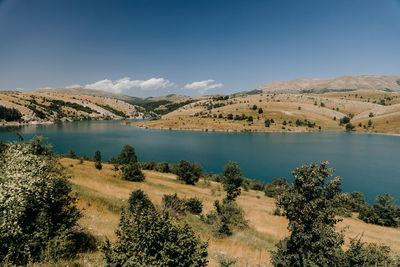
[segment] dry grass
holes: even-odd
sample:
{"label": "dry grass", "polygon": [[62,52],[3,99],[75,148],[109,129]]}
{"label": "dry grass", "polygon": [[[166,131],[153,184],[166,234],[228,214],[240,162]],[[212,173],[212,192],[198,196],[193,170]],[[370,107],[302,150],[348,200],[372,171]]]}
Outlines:
{"label": "dry grass", "polygon": [[[212,209],[214,200],[223,198],[223,193],[220,184],[213,182],[208,186],[201,181],[195,186],[186,185],[177,181],[175,175],[158,173],[153,171],[144,171],[146,182],[138,183],[123,181],[118,178],[119,173],[113,170],[113,165],[103,164],[103,169],[99,171],[94,167],[94,163],[86,161],[81,165],[78,160],[68,159],[61,159],[61,163],[66,167],[67,174],[72,176],[71,181],[78,198],[78,206],[84,210],[84,215],[80,223],[99,238],[109,237],[111,239],[115,238],[114,231],[119,223],[119,213],[131,192],[136,189],[143,189],[154,203],[160,204],[163,194],[171,194],[176,193],[181,197],[191,197],[196,196],[204,202],[204,212]],[[274,248],[274,244],[288,234],[286,218],[273,215],[274,205],[274,199],[266,197],[262,192],[252,191],[242,193],[238,200],[239,205],[245,210],[250,226],[248,230],[234,233],[230,238],[216,239],[210,235],[210,228],[199,220],[199,216],[187,215],[184,219],[193,226],[203,240],[209,240],[209,254],[210,266],[218,266],[217,259],[224,252],[228,257],[238,258],[238,266],[259,266],[256,264],[266,265],[269,261],[269,251]],[[383,243],[391,246],[394,251],[400,254],[400,229],[383,227],[367,224],[357,219],[347,218],[339,224],[339,228],[348,227],[346,239],[363,234],[365,241]],[[101,259],[99,251],[91,257],[97,262]],[[90,255],[85,254],[81,257],[90,263]]]}
{"label": "dry grass", "polygon": [[[319,94],[276,94],[243,95],[223,101],[213,101],[211,97],[207,99],[202,99],[196,104],[190,104],[164,116],[159,120],[134,123],[141,127],[164,129],[213,131],[260,131],[264,132],[309,131],[318,131],[320,126],[322,130],[333,130],[344,131],[344,126],[339,126],[339,119],[345,116],[354,115],[352,123],[356,125],[367,122],[372,111],[377,122],[374,126],[366,129],[362,127],[354,130],[364,132],[399,134],[400,130],[400,93],[362,90],[362,91]],[[226,119],[227,114],[253,116],[254,122]],[[315,128],[303,126],[296,127],[295,122],[298,118],[301,122],[305,119],[317,124]],[[205,103],[222,103],[226,105],[208,110]],[[264,124],[265,119],[274,119],[275,123],[266,128]],[[390,106],[386,106],[379,104],[382,99]],[[258,108],[262,108],[264,113],[258,114]],[[256,110],[250,109],[254,105],[258,106]],[[219,114],[223,114],[223,118],[218,118]],[[287,125],[283,125],[283,121],[287,121]],[[196,116],[201,111],[202,115]],[[383,123],[379,123],[382,119]]]}

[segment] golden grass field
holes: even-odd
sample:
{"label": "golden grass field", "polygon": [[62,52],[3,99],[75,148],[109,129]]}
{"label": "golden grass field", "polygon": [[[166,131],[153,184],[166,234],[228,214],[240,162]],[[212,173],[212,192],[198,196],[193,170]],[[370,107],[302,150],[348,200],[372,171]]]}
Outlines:
{"label": "golden grass field", "polygon": [[[103,164],[103,170],[96,170],[93,162],[85,161],[81,164],[78,160],[63,158],[60,163],[66,168],[66,174],[70,176],[73,189],[78,199],[77,203],[84,215],[79,224],[101,240],[107,237],[112,240],[116,238],[114,232],[118,224],[121,208],[125,206],[130,193],[134,190],[142,188],[155,204],[160,205],[163,194],[177,193],[179,197],[198,197],[204,202],[203,214],[213,208],[213,202],[217,199],[222,199],[224,195],[221,185],[214,182],[210,184],[205,183],[201,180],[196,186],[186,185],[177,181],[175,175],[160,173],[153,171],[143,171],[146,177],[145,182],[138,183],[119,180],[119,172],[114,170],[113,164]],[[251,191],[242,191],[242,195],[238,199],[238,204],[244,209],[250,228],[246,230],[234,233],[231,237],[220,239],[213,238],[210,227],[200,221],[199,216],[193,215],[185,215],[182,219],[187,221],[191,225],[203,240],[209,240],[209,266],[218,266],[218,258],[222,253],[229,257],[238,259],[236,266],[266,266],[269,262],[270,252],[276,242],[288,235],[286,218],[272,215],[275,208],[274,199],[264,196],[263,192],[249,190]],[[346,229],[346,243],[353,237],[363,235],[363,241],[382,243],[390,246],[395,253],[400,253],[400,229],[378,226],[365,223],[355,218],[344,218],[342,222],[338,224],[338,229]],[[102,264],[103,260],[100,252],[82,254],[75,262],[68,262],[69,266],[76,264],[86,266],[98,266]]]}
{"label": "golden grass field", "polygon": [[[133,123],[141,127],[164,129],[212,131],[241,131],[282,132],[293,131],[297,132],[312,131],[344,131],[345,127],[339,125],[339,119],[345,116],[354,116],[351,122],[355,127],[353,131],[362,132],[396,134],[400,134],[400,93],[366,90],[359,91],[327,93],[323,94],[274,94],[238,95],[227,100],[214,100],[210,97],[197,98],[198,102],[187,105],[163,116],[158,120]],[[227,114],[253,116],[253,123],[245,120],[230,120],[226,118]],[[296,126],[295,120],[304,121],[304,118],[317,125],[313,128],[305,126]],[[225,104],[221,107],[207,109],[207,104]],[[267,119],[272,119],[276,122],[267,127],[263,123]],[[254,105],[258,106],[256,110],[251,109]],[[263,113],[257,111],[262,107]],[[373,125],[368,126],[369,119]],[[224,118],[218,118],[220,113]],[[383,100],[386,105],[381,105]],[[369,117],[371,112],[374,117]],[[284,120],[287,124],[283,125]]]}

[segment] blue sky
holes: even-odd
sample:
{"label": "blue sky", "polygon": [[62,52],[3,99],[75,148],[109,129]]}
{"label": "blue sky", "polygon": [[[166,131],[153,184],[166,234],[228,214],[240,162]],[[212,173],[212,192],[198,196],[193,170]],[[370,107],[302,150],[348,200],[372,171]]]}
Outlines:
{"label": "blue sky", "polygon": [[161,95],[176,93],[192,95],[234,92],[253,89],[262,84],[277,80],[289,80],[299,78],[330,78],[342,75],[357,75],[361,74],[400,75],[400,0],[261,0],[184,0],[180,1],[154,0],[123,1],[99,0],[0,0],[0,89],[5,90],[33,90],[38,88],[59,87],[78,85],[138,96]]}

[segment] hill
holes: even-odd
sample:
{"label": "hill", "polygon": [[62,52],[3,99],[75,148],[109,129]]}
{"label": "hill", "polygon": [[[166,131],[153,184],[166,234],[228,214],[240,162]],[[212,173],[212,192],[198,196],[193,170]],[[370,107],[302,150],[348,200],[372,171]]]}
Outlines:
{"label": "hill", "polygon": [[91,89],[81,88],[54,88],[52,89],[39,89],[35,91],[38,93],[53,93],[71,95],[81,95],[94,96],[108,98],[116,99],[124,101],[134,101],[140,99],[140,98],[125,95],[107,92],[102,90]]}
{"label": "hill", "polygon": [[400,92],[400,76],[385,76],[363,75],[358,76],[343,76],[331,79],[297,79],[289,81],[277,81],[264,85],[262,85],[256,89],[265,92],[295,92],[322,93],[332,91],[341,91],[364,90],[374,90],[393,91]]}
{"label": "hill", "polygon": [[[60,161],[66,169],[66,174],[71,176],[74,191],[77,195],[79,208],[84,210],[84,215],[79,223],[100,239],[104,240],[106,236],[112,240],[115,238],[115,230],[119,222],[121,208],[125,206],[130,193],[134,190],[141,189],[146,193],[155,204],[160,205],[163,194],[176,194],[180,197],[197,197],[202,200],[204,205],[203,215],[212,209],[214,200],[223,198],[225,194],[220,184],[215,182],[207,183],[200,181],[196,186],[186,185],[179,182],[174,174],[151,171],[143,171],[146,177],[145,182],[139,183],[124,181],[118,178],[120,172],[114,170],[114,166],[110,164],[103,164],[103,170],[96,170],[93,162],[87,161],[81,163],[77,160],[64,158]],[[219,239],[212,236],[210,226],[201,222],[199,216],[187,214],[182,219],[190,224],[203,240],[209,240],[209,254],[210,266],[218,266],[217,259],[222,255],[232,258],[238,258],[237,266],[262,266],[269,265],[270,250],[274,248],[275,243],[287,235],[287,221],[284,217],[273,215],[275,208],[274,199],[265,196],[263,192],[250,190],[242,192],[237,203],[244,209],[246,218],[249,222],[250,228],[246,230],[234,232],[233,236]],[[400,253],[400,229],[385,227],[365,223],[354,216],[350,218],[346,218],[338,225],[337,230],[346,229],[346,246],[350,239],[363,234],[363,241],[370,242],[383,243],[390,246],[394,252]],[[85,265],[101,266],[103,262],[100,252],[81,255],[80,263],[85,262]],[[69,266],[76,266],[71,263]]]}
{"label": "hill", "polygon": [[212,131],[235,131],[258,132],[288,131],[301,132],[332,130],[344,132],[346,123],[340,123],[340,119],[348,117],[354,131],[360,132],[379,133],[400,134],[400,93],[375,90],[357,90],[348,92],[347,91],[323,93],[269,93],[247,94],[237,94],[229,96],[215,96],[196,98],[196,102],[190,103],[155,120],[134,123],[141,127],[165,129]]}
{"label": "hill", "polygon": [[80,91],[77,89],[69,89],[69,93],[57,93],[57,90],[42,90],[33,93],[25,92],[14,92],[4,91],[0,92],[0,105],[6,108],[19,110],[21,117],[17,122],[8,122],[4,124],[33,123],[49,123],[59,121],[86,120],[91,119],[112,119],[135,118],[141,118],[149,116],[142,107],[137,106],[118,99],[105,96],[101,96],[95,91],[86,91],[83,93],[92,93],[92,95],[74,94]]}

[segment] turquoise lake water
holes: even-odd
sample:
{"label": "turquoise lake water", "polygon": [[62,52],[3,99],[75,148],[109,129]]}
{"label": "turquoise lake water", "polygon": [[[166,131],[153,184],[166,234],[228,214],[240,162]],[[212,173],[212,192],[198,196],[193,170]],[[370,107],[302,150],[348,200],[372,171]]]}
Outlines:
{"label": "turquoise lake water", "polygon": [[400,136],[395,136],[334,132],[296,133],[232,133],[155,130],[143,129],[123,124],[119,121],[87,121],[80,122],[63,123],[52,125],[33,125],[18,127],[0,128],[0,140],[5,141],[18,139],[15,132],[20,132],[27,141],[35,135],[47,137],[56,152],[65,153],[72,148],[79,155],[86,154],[92,156],[97,148],[102,152],[103,160],[107,160],[111,155],[117,156],[123,145],[128,144],[135,146],[139,161],[153,160],[174,163],[182,159],[199,162],[205,171],[220,173],[224,165],[230,160],[238,163],[246,177],[268,182],[275,177],[285,177],[291,181],[291,170],[298,166],[315,161],[329,160],[331,167],[336,169],[335,175],[343,177],[343,191],[362,191],[371,202],[376,195],[388,192],[400,201]]}

